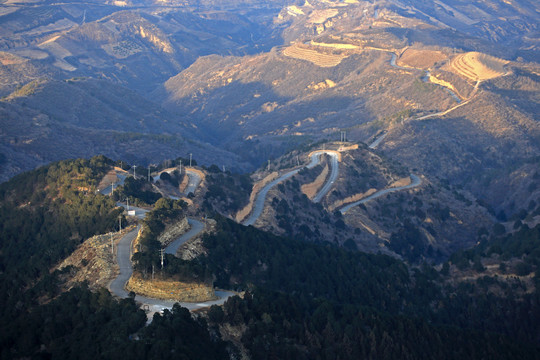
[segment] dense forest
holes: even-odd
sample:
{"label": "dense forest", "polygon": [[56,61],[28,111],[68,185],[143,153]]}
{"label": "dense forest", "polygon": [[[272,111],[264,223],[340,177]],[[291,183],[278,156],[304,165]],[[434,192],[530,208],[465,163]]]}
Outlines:
{"label": "dense forest", "polygon": [[[252,227],[244,227],[226,219],[219,219],[219,232],[205,237],[204,244],[208,250],[207,263],[216,277],[216,285],[227,288],[245,289],[255,292],[252,298],[231,300],[225,307],[225,317],[218,316],[216,321],[249,326],[242,342],[253,352],[270,349],[280,355],[271,356],[269,352],[261,352],[261,358],[349,358],[349,354],[370,358],[394,358],[401,347],[411,345],[406,358],[430,358],[439,351],[443,355],[436,358],[519,358],[540,356],[540,293],[537,286],[525,292],[495,277],[481,276],[469,281],[451,281],[444,265],[439,271],[428,265],[412,268],[401,261],[387,256],[352,252],[326,244],[317,244],[282,238],[258,230]],[[352,331],[356,317],[372,319],[363,326],[364,332]],[[379,345],[369,346],[369,337],[374,337],[373,341],[391,341],[395,348]],[[431,347],[417,344],[406,336],[430,339]],[[325,347],[321,341],[329,339],[329,333],[335,338],[333,347]],[[297,349],[291,353],[282,353],[284,342]],[[354,352],[341,352],[348,341],[354,345]],[[324,357],[320,354],[324,349],[335,349]],[[372,332],[376,319],[381,319],[376,332]],[[462,349],[477,349],[465,356]],[[276,301],[282,301],[289,305],[275,306]],[[268,327],[268,319],[280,319],[272,322],[272,326]],[[323,317],[318,323],[314,318],[317,314]],[[270,333],[263,331],[259,327],[273,329]]]}

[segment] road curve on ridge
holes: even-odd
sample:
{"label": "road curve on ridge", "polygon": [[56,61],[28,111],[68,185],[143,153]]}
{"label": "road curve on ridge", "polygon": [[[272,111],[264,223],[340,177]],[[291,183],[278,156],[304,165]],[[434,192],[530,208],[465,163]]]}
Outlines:
{"label": "road curve on ridge", "polygon": [[[241,223],[246,226],[253,225],[260,216],[264,208],[264,204],[266,200],[266,197],[270,189],[281,182],[290,178],[299,172],[302,168],[298,168],[288,172],[275,179],[263,187],[259,192],[256,197],[252,211],[248,218]],[[320,163],[320,155],[325,154],[331,154],[332,158],[337,161],[337,155],[336,151],[330,150],[319,150],[314,152],[310,156],[310,163],[304,167],[310,169],[311,169]],[[336,169],[336,179],[337,177],[337,171],[338,167],[337,165],[331,169]],[[327,181],[324,186],[331,182]],[[330,185],[328,189],[332,186]],[[324,196],[324,194],[320,197]]]}
{"label": "road curve on ridge", "polygon": [[321,201],[324,196],[329,192],[338,176],[339,172],[339,168],[338,157],[336,153],[327,153],[330,157],[331,161],[330,162],[330,166],[331,170],[330,175],[325,183],[321,189],[316,195],[313,199],[313,202],[317,203]]}
{"label": "road curve on ridge", "polygon": [[360,200],[347,205],[343,207],[339,210],[342,214],[344,214],[353,207],[362,204],[386,194],[394,192],[413,188],[419,186],[422,182],[420,178],[414,174],[410,174],[411,184],[404,186],[384,189],[376,192],[367,197]]}
{"label": "road curve on ridge", "polygon": [[190,230],[169,244],[165,249],[165,253],[169,254],[176,255],[179,247],[185,242],[199,234],[204,228],[204,224],[199,221],[194,219],[188,218],[188,222],[191,226]]}

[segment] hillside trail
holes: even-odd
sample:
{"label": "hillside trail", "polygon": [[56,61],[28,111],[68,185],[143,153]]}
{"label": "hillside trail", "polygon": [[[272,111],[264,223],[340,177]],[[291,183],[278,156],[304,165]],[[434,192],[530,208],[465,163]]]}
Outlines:
{"label": "hillside trail", "polygon": [[[480,84],[482,83],[482,80],[477,80],[475,84],[472,92],[469,97],[465,100],[460,102],[454,106],[446,110],[431,114],[424,115],[416,118],[410,118],[404,121],[420,121],[432,118],[444,116],[453,111],[461,107],[466,105],[472,101],[478,92]],[[379,135],[371,144],[367,145],[370,149],[374,149],[378,147],[388,134],[388,129]],[[396,64],[397,55],[393,52],[390,62],[391,66],[401,69],[416,69],[414,68],[408,68],[402,67]],[[449,89],[445,88],[446,90],[450,92],[452,97],[460,99],[456,94]],[[443,87],[442,85],[436,85]]]}
{"label": "hillside trail", "polygon": [[344,206],[339,210],[343,214],[344,214],[354,207],[387,194],[393,192],[405,190],[420,186],[422,181],[419,177],[410,173],[411,183],[408,185],[380,190],[362,199]]}

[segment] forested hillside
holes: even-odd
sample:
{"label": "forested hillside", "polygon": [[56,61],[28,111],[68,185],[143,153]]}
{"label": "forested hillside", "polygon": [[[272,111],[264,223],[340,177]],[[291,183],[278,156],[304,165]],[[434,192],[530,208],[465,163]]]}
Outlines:
{"label": "forested hillside", "polygon": [[[131,359],[176,358],[176,352],[193,359],[210,359],[227,358],[225,344],[211,339],[204,322],[194,320],[186,309],[176,308],[155,317],[155,321],[145,328],[146,317],[132,299],[115,300],[105,288],[93,294],[84,283],[61,295],[59,287],[71,269],[49,272],[52,267],[67,256],[83,241],[90,236],[116,230],[123,209],[117,207],[113,198],[96,193],[97,185],[114,163],[101,155],[88,160],[81,159],[61,161],[17,176],[9,182],[0,185],[0,346],[2,359],[38,358],[109,359],[127,358]],[[164,353],[164,349],[172,350]]]}
{"label": "forested hillside", "polygon": [[[519,282],[510,282],[478,273],[466,280],[451,276],[446,265],[437,270],[427,265],[412,268],[400,261],[387,256],[351,252],[328,245],[306,243],[278,237],[222,219],[219,223],[217,234],[205,236],[204,245],[208,250],[207,263],[217,277],[216,285],[249,290],[254,294],[228,301],[223,310],[212,308],[209,318],[219,325],[246,326],[241,342],[257,358],[369,358],[433,358],[434,353],[439,358],[537,358],[540,354],[540,326],[540,295],[538,284],[537,261],[528,260],[534,275],[534,285],[524,292]],[[524,241],[535,234],[516,234],[518,241]],[[418,343],[414,339],[424,339]]]}

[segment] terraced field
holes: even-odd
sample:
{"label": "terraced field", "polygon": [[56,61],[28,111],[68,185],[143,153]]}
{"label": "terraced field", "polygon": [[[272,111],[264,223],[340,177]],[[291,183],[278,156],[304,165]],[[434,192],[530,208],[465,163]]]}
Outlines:
{"label": "terraced field", "polygon": [[332,67],[337,66],[345,58],[349,55],[341,54],[332,54],[322,53],[312,49],[301,47],[297,45],[293,45],[284,49],[283,52],[284,55],[293,58],[308,61],[318,66],[323,67]]}
{"label": "terraced field", "polygon": [[458,55],[451,61],[451,68],[458,74],[475,81],[480,81],[492,79],[504,75],[506,72],[503,67],[508,63],[508,61],[485,54],[477,52],[470,52]]}

